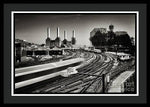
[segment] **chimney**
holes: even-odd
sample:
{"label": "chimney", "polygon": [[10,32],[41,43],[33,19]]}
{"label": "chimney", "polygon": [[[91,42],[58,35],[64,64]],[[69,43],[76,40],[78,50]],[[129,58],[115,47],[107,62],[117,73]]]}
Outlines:
{"label": "chimney", "polygon": [[64,30],[64,39],[66,39],[66,32]]}
{"label": "chimney", "polygon": [[48,26],[47,31],[47,39],[49,37],[50,39],[50,28]]}
{"label": "chimney", "polygon": [[73,29],[73,36],[75,39],[75,31]]}
{"label": "chimney", "polygon": [[59,37],[59,26],[57,29],[57,37]]}

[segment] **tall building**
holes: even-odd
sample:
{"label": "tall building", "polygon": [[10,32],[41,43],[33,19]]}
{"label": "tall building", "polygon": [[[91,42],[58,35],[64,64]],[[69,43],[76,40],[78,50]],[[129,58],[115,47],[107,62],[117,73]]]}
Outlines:
{"label": "tall building", "polygon": [[[105,36],[105,34],[102,36],[103,35],[98,32],[98,31],[103,32],[101,31],[103,30],[99,31],[101,30],[98,28],[94,28],[90,33],[90,40],[92,44],[95,48],[99,48],[102,49],[104,45],[105,48],[110,48],[111,51],[111,47],[113,49],[115,49],[115,45],[120,46],[118,47],[122,47],[120,49],[123,47],[127,49],[131,47],[132,45],[133,44],[134,44],[132,37],[131,39],[130,37],[127,33],[126,31],[118,31],[114,32],[113,29],[114,31],[114,25],[110,24],[112,25],[109,25],[109,29],[106,34]],[[105,31],[104,29],[103,31]],[[95,35],[96,34],[98,35]]]}
{"label": "tall building", "polygon": [[109,28],[110,32],[113,32],[114,27],[115,26],[111,24],[110,26],[109,24]]}
{"label": "tall building", "polygon": [[112,25],[109,25],[109,30],[107,34],[107,40],[112,39],[114,39],[116,35],[115,34],[113,30],[114,29],[114,25],[110,24]]}

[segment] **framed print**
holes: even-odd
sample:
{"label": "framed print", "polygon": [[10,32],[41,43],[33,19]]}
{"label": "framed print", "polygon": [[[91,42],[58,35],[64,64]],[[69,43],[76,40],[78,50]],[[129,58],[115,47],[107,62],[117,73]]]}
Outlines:
{"label": "framed print", "polygon": [[4,101],[7,103],[146,103],[146,59],[145,53],[146,51],[145,45],[146,41],[146,4],[135,4],[134,6],[131,4],[67,4],[19,4],[23,6],[21,7],[17,4],[4,4],[4,38],[5,42],[4,55],[5,60],[4,63],[10,67],[5,66],[4,73]]}

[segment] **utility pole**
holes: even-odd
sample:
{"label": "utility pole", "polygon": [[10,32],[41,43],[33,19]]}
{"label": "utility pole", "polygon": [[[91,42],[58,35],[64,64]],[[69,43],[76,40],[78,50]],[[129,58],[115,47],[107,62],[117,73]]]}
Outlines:
{"label": "utility pole", "polygon": [[105,74],[102,74],[102,79],[103,87],[102,85],[103,95],[105,92]]}

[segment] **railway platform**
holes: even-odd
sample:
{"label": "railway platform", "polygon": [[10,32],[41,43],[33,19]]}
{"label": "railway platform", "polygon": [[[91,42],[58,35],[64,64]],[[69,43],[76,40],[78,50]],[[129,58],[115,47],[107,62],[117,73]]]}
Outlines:
{"label": "railway platform", "polygon": [[[125,93],[125,92],[127,88],[128,85],[129,87],[129,84],[131,89],[131,87],[132,84],[134,86],[135,85],[131,79],[132,77],[133,79],[133,76],[135,72],[136,71],[126,71],[122,73],[113,80],[108,89],[108,93]],[[128,89],[129,91],[133,91],[130,89]],[[134,88],[133,86],[132,88]]]}

